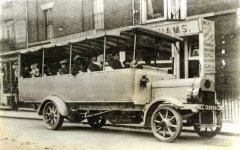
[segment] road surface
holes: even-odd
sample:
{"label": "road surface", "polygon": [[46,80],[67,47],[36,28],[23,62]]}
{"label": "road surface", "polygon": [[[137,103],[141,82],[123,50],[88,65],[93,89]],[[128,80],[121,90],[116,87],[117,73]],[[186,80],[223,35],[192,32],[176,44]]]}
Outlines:
{"label": "road surface", "polygon": [[54,131],[46,129],[43,122],[39,120],[4,118],[0,118],[0,150],[70,150],[132,150],[155,150],[159,149],[170,150],[207,150],[205,149],[214,150],[238,150],[240,145],[240,137],[236,136],[223,136],[219,135],[212,139],[208,139],[200,138],[197,134],[193,133],[182,133],[180,137],[173,143],[161,143],[151,134],[149,130],[141,129],[135,130],[137,129],[133,129],[114,127],[104,127],[100,129],[93,129],[86,125],[77,124],[69,123],[64,123],[62,130]]}

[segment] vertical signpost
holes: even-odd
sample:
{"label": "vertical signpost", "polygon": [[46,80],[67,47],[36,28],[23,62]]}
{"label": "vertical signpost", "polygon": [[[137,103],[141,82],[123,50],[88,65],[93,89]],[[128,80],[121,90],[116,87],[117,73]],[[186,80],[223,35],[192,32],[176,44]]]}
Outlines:
{"label": "vertical signpost", "polygon": [[215,31],[214,22],[212,21],[210,21],[203,19],[202,20],[203,34],[204,38],[203,47],[203,71],[204,76],[208,76],[210,78],[214,81],[215,81]]}

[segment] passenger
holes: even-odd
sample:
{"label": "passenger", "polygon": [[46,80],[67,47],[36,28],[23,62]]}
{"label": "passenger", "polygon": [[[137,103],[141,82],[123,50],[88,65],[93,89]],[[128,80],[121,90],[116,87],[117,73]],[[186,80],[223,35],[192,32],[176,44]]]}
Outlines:
{"label": "passenger", "polygon": [[145,50],[145,52],[143,54],[143,59],[145,63],[146,66],[151,66],[151,61],[153,58],[152,53],[149,53],[149,52]]}
{"label": "passenger", "polygon": [[38,65],[39,64],[35,63],[31,65],[31,72],[30,73],[31,77],[40,77],[41,76],[40,71],[38,67]]}
{"label": "passenger", "polygon": [[59,62],[59,63],[61,66],[62,67],[58,69],[58,73],[56,74],[61,75],[68,74],[67,64],[68,62],[66,59]]}
{"label": "passenger", "polygon": [[75,75],[80,72],[86,72],[84,65],[82,64],[84,64],[83,60],[84,62],[83,58],[82,58],[78,55],[76,55],[73,60],[71,71],[73,75]]}
{"label": "passenger", "polygon": [[44,76],[53,76],[54,74],[50,66],[46,66],[44,70]]}
{"label": "passenger", "polygon": [[126,54],[126,58],[123,62],[124,68],[131,68],[131,63],[133,60],[131,53],[130,55],[128,54]]}
{"label": "passenger", "polygon": [[97,71],[101,71],[101,67],[100,63],[97,62],[97,56],[92,56],[91,61],[91,62],[88,67],[87,71],[90,72]]}
{"label": "passenger", "polygon": [[131,65],[131,61],[127,59],[123,62],[124,68],[130,68],[131,67],[130,63]]}
{"label": "passenger", "polygon": [[18,64],[19,63],[15,62],[12,67],[12,68],[14,72],[15,78],[18,78]]}
{"label": "passenger", "polygon": [[118,53],[114,53],[113,56],[112,60],[109,61],[109,65],[114,69],[122,69],[123,68],[121,62],[119,61],[120,59],[119,53],[117,52]]}
{"label": "passenger", "polygon": [[30,72],[30,70],[29,66],[25,66],[22,73],[22,77],[25,78],[30,78],[31,77]]}

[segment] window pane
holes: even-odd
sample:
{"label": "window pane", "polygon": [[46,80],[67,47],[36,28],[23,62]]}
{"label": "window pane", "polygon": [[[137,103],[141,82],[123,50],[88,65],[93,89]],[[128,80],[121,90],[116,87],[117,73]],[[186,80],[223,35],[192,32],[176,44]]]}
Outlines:
{"label": "window pane", "polygon": [[161,18],[165,17],[164,16],[164,0],[145,0],[146,7],[147,11],[146,10],[147,15],[146,13],[147,16],[147,20]]}
{"label": "window pane", "polygon": [[102,29],[104,28],[103,15],[104,15],[103,10],[103,0],[94,0],[93,3],[93,11],[94,15],[93,13],[94,24],[94,28],[97,29]]}

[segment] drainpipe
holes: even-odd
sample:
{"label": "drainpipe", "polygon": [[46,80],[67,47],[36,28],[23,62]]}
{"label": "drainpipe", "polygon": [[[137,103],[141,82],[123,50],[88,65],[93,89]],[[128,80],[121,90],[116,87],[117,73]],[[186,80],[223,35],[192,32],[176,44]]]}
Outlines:
{"label": "drainpipe", "polygon": [[85,28],[84,23],[85,23],[84,18],[84,4],[83,0],[82,1],[82,32],[84,32],[85,31],[84,26]]}
{"label": "drainpipe", "polygon": [[39,26],[38,17],[39,19],[38,14],[38,0],[36,0],[36,19],[37,23],[36,21],[37,25],[36,24],[37,28],[37,41],[39,41]]}
{"label": "drainpipe", "polygon": [[27,0],[25,0],[25,12],[26,26],[26,48],[28,48],[28,7]]}
{"label": "drainpipe", "polygon": [[3,68],[2,63],[2,58],[0,58],[0,70],[1,68],[0,73],[0,104],[2,104],[3,100],[3,77],[2,66]]}
{"label": "drainpipe", "polygon": [[132,26],[135,26],[135,11],[134,0],[132,0]]}

